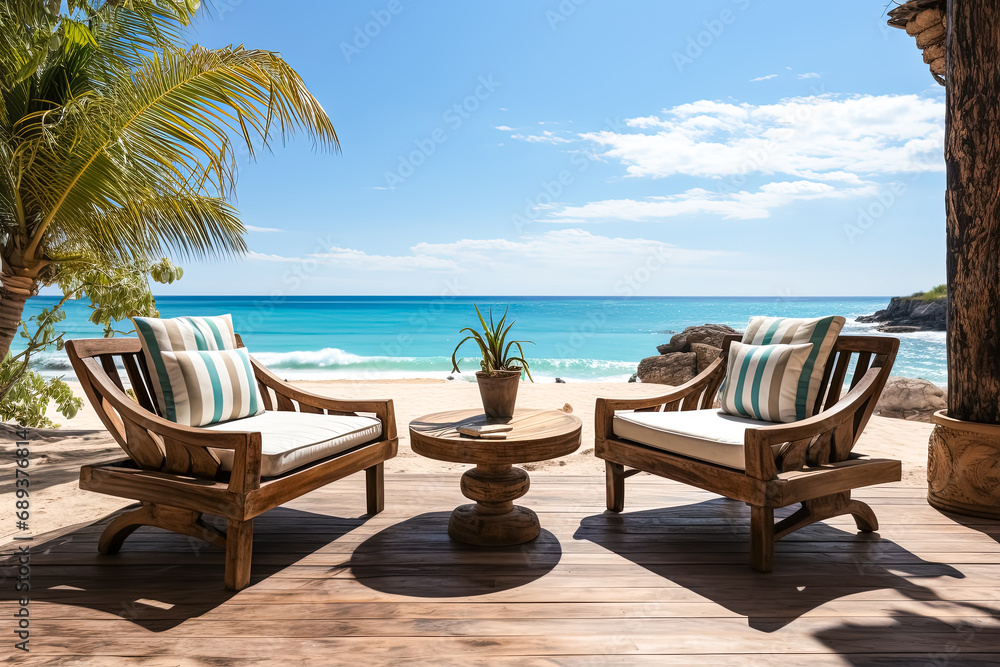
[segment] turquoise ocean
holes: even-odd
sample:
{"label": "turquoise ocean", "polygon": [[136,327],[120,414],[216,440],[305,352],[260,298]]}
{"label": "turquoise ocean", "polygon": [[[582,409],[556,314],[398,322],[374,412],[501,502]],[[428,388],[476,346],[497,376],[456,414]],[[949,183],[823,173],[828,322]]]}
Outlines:
{"label": "turquoise ocean", "polygon": [[[459,329],[476,323],[473,303],[498,318],[509,307],[508,317],[518,320],[511,333],[515,338],[535,341],[525,347],[535,381],[626,381],[642,358],[657,354],[656,345],[668,342],[671,334],[693,325],[722,322],[740,330],[752,315],[811,317],[838,314],[849,318],[844,333],[874,334],[874,326],[857,323],[854,318],[886,307],[889,297],[816,298],[692,297],[445,297],[337,296],[281,297],[229,296],[225,297],[173,296],[156,299],[162,316],[232,314],[236,329],[253,355],[287,379],[318,379],[447,378],[451,373],[450,355],[461,336]],[[899,335],[902,345],[892,374],[926,379],[943,386],[946,382],[945,336],[942,331]],[[85,302],[70,302],[63,324],[69,338],[98,337],[102,331],[87,321],[90,312]],[[35,368],[46,373],[73,376],[64,352],[39,354]],[[462,350],[467,359],[456,379],[470,379],[478,367],[472,341]],[[55,296],[31,299],[26,316],[56,302]],[[131,323],[122,323],[117,329],[130,333]]]}

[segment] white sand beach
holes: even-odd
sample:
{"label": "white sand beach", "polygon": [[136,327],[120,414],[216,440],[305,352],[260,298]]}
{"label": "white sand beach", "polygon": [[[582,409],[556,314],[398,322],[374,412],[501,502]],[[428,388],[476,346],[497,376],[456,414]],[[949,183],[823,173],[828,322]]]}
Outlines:
{"label": "white sand beach", "polygon": [[[31,532],[36,535],[99,519],[111,512],[131,504],[130,500],[82,491],[77,486],[79,469],[82,464],[119,459],[123,454],[89,406],[85,406],[73,420],[52,416],[63,425],[59,430],[33,430],[30,435],[32,495]],[[477,385],[467,382],[413,379],[385,381],[320,381],[295,383],[310,391],[331,396],[347,398],[391,398],[394,402],[400,440],[398,456],[386,463],[386,473],[421,473],[454,472],[456,480],[466,465],[435,461],[415,454],[409,448],[407,424],[415,418],[432,412],[481,406]],[[575,454],[556,460],[525,465],[534,474],[603,475],[603,462],[593,455],[594,404],[597,397],[631,397],[654,396],[664,393],[670,388],[655,384],[599,383],[535,384],[523,383],[519,389],[518,406],[559,410],[568,405],[583,422],[583,440],[581,448]],[[926,484],[927,441],[933,425],[924,423],[873,417],[855,450],[870,455],[902,459],[904,465],[902,485],[917,486]],[[0,515],[0,543],[7,543],[15,531],[13,515]],[[13,480],[13,465],[8,458],[0,463],[0,472],[5,480]],[[11,429],[5,426],[8,443],[15,439]],[[82,396],[80,386],[74,383],[74,390]]]}

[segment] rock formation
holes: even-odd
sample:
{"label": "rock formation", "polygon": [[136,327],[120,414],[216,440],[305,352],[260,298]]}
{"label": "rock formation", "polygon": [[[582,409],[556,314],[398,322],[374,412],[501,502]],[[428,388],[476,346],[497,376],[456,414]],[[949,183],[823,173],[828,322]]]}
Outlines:
{"label": "rock formation", "polygon": [[700,373],[707,368],[717,359],[721,356],[722,348],[717,346],[712,345],[705,343],[692,343],[690,346],[690,351],[696,354],[696,363],[697,373]]}
{"label": "rock formation", "polygon": [[727,335],[740,333],[728,326],[719,324],[704,324],[706,325],[688,327],[681,332],[672,336],[670,342],[656,347],[661,355],[677,352],[690,352],[692,343],[703,343],[721,349],[723,338]]}
{"label": "rock formation", "polygon": [[685,383],[694,378],[697,373],[697,355],[693,352],[676,352],[643,359],[639,364],[637,372],[641,382],[663,384],[677,386]]}
{"label": "rock formation", "polygon": [[890,376],[875,409],[875,414],[884,417],[904,419],[912,421],[931,422],[931,414],[947,407],[945,391],[927,380]]}
{"label": "rock formation", "polygon": [[946,321],[947,299],[941,299],[929,301],[912,297],[896,297],[891,299],[887,309],[879,310],[874,315],[857,317],[857,321],[864,323],[880,323],[876,330],[887,333],[907,333],[919,331],[944,331],[946,327]]}
{"label": "rock formation", "polygon": [[740,333],[728,326],[717,324],[707,324],[685,328],[682,332],[673,335],[669,343],[657,347],[660,355],[643,359],[638,366],[637,375],[641,382],[664,384],[676,386],[689,381],[706,368],[721,354],[721,346],[725,336]]}

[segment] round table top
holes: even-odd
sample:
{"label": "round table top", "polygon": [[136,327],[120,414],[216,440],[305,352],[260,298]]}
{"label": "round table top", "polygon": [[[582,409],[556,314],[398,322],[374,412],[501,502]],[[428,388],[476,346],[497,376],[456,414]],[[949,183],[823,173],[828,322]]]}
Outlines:
{"label": "round table top", "polygon": [[[433,459],[451,462],[493,465],[517,464],[547,460],[576,452],[581,443],[582,422],[578,417],[556,410],[516,409],[513,417],[506,421],[489,420],[481,410],[469,409],[435,413],[420,417],[409,424],[411,448],[416,453]],[[489,423],[506,423],[514,427],[503,439],[483,439],[462,435],[457,431],[458,427],[483,425]]]}

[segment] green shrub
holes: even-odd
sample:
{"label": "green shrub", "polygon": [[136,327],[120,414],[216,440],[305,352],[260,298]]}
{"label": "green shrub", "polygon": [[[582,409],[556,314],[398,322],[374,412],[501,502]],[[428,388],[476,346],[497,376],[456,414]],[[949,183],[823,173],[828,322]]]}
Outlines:
{"label": "green shrub", "polygon": [[941,284],[925,292],[916,292],[908,298],[915,299],[919,299],[925,301],[934,301],[946,298],[947,296],[947,284]]}
{"label": "green shrub", "polygon": [[90,322],[103,327],[105,338],[122,332],[114,330],[115,323],[136,316],[155,317],[159,315],[149,284],[150,279],[161,284],[169,284],[180,278],[184,271],[165,258],[155,263],[146,261],[102,263],[95,259],[77,259],[64,262],[50,280],[62,289],[63,297],[54,307],[45,309],[22,322],[18,335],[23,341],[23,350],[8,353],[0,365],[0,419],[30,428],[55,428],[60,425],[45,416],[53,400],[58,412],[68,419],[73,418],[84,403],[60,377],[45,377],[31,369],[32,357],[38,353],[53,349],[60,351],[64,348],[64,332],[57,330],[57,326],[66,316],[63,306],[71,299],[88,298],[91,311]]}
{"label": "green shrub", "polygon": [[9,352],[0,366],[0,384],[6,385],[10,383],[10,388],[0,401],[0,419],[25,427],[36,428],[56,428],[60,426],[45,415],[51,401],[55,402],[56,410],[67,419],[72,419],[83,405],[83,400],[75,396],[69,386],[60,378],[46,378],[36,372],[27,370],[23,361],[13,361]]}

